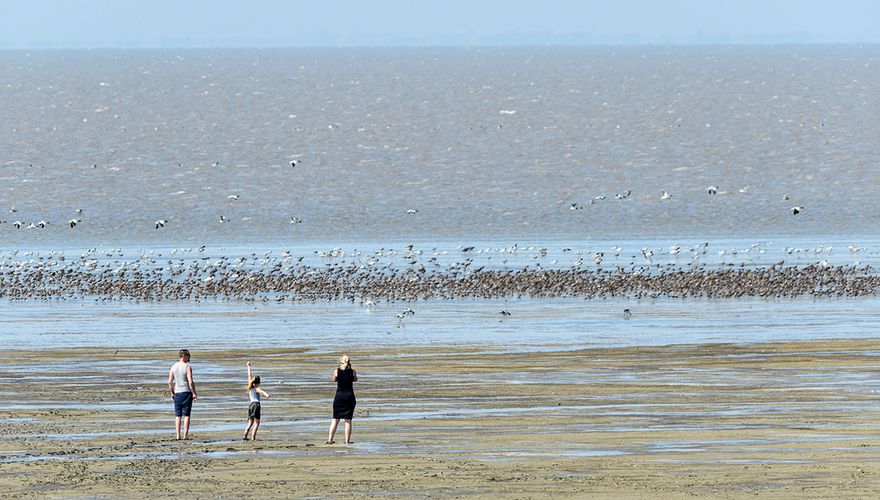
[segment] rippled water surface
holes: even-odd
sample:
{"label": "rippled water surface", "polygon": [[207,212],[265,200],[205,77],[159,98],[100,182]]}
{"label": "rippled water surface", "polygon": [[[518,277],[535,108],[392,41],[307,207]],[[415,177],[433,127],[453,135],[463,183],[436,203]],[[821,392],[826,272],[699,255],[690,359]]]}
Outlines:
{"label": "rippled water surface", "polygon": [[[41,231],[15,231],[0,225],[0,246],[25,246],[38,242],[99,242],[290,243],[302,241],[495,238],[684,237],[877,234],[880,163],[876,154],[880,127],[880,50],[875,46],[608,48],[255,50],[0,52],[0,176],[3,204],[19,210],[3,219],[53,223]],[[83,221],[72,232],[64,223],[75,216]],[[170,221],[160,231],[153,228],[158,218]],[[796,218],[788,210],[795,205],[805,208]],[[710,184],[719,188],[716,196],[706,194]]]}

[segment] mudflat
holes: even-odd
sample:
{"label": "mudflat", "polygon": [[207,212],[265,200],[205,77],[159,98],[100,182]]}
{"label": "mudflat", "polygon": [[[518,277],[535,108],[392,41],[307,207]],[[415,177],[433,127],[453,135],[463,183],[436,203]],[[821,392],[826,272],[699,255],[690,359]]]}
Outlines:
{"label": "mudflat", "polygon": [[[307,497],[643,497],[877,498],[880,486],[880,339],[752,344],[719,344],[570,350],[547,344],[528,352],[507,353],[477,346],[360,349],[349,354],[359,375],[353,444],[325,443],[335,385],[329,379],[339,353],[308,349],[204,350],[189,344],[199,397],[194,406],[190,440],[174,440],[172,406],[165,381],[177,350],[51,349],[8,351],[0,364],[0,493],[5,497],[144,497],[188,495],[198,498]],[[245,361],[251,361],[271,397],[263,402],[263,423],[256,441],[242,441],[247,406]]]}

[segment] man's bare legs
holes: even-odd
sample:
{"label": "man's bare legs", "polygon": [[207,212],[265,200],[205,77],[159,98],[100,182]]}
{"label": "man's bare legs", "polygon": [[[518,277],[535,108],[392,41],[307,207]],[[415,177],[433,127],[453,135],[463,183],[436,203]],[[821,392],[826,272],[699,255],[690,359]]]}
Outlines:
{"label": "man's bare legs", "polygon": [[188,439],[189,435],[190,421],[190,417],[188,416],[184,416],[183,419],[184,432],[183,433],[183,440]]}
{"label": "man's bare legs", "polygon": [[181,438],[181,421],[182,417],[178,416],[175,419],[176,436],[176,440],[180,440]]}

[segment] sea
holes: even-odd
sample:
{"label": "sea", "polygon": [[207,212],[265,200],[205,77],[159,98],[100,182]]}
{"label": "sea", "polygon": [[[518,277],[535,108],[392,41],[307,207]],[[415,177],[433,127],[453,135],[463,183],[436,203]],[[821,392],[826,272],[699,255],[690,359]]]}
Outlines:
{"label": "sea", "polygon": [[[290,255],[318,265],[370,256],[398,260],[407,246],[448,266],[467,257],[494,267],[517,269],[540,262],[545,268],[638,262],[649,249],[656,263],[685,263],[698,247],[706,265],[880,265],[880,45],[741,45],[737,46],[664,46],[0,51],[0,265],[9,268],[47,258],[205,258]],[[75,299],[0,303],[0,344],[5,350],[65,347],[149,348],[302,347],[336,354],[347,348],[477,346],[492,352],[615,346],[869,338],[880,336],[880,300],[871,296],[854,298],[724,299],[540,299],[527,297],[402,303],[185,301],[168,303]],[[406,306],[415,312],[401,321],[396,317]]]}

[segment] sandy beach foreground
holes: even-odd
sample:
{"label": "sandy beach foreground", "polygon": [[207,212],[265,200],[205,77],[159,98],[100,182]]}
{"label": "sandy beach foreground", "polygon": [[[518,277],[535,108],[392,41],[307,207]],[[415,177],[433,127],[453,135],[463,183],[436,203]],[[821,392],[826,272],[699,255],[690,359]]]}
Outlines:
{"label": "sandy beach foreground", "polygon": [[[324,444],[334,386],[328,380],[337,353],[301,349],[236,351],[190,348],[201,398],[194,405],[192,441],[175,442],[165,378],[176,352],[74,349],[7,352],[0,368],[0,496],[97,497],[193,496],[198,497],[437,497],[458,496],[538,498],[586,496],[611,497],[878,497],[880,488],[880,339],[819,342],[561,350],[550,345],[529,353],[498,353],[477,347],[381,348],[349,352],[361,377],[352,446]],[[265,402],[259,442],[241,442],[246,409],[244,361],[251,360],[272,398]]]}

